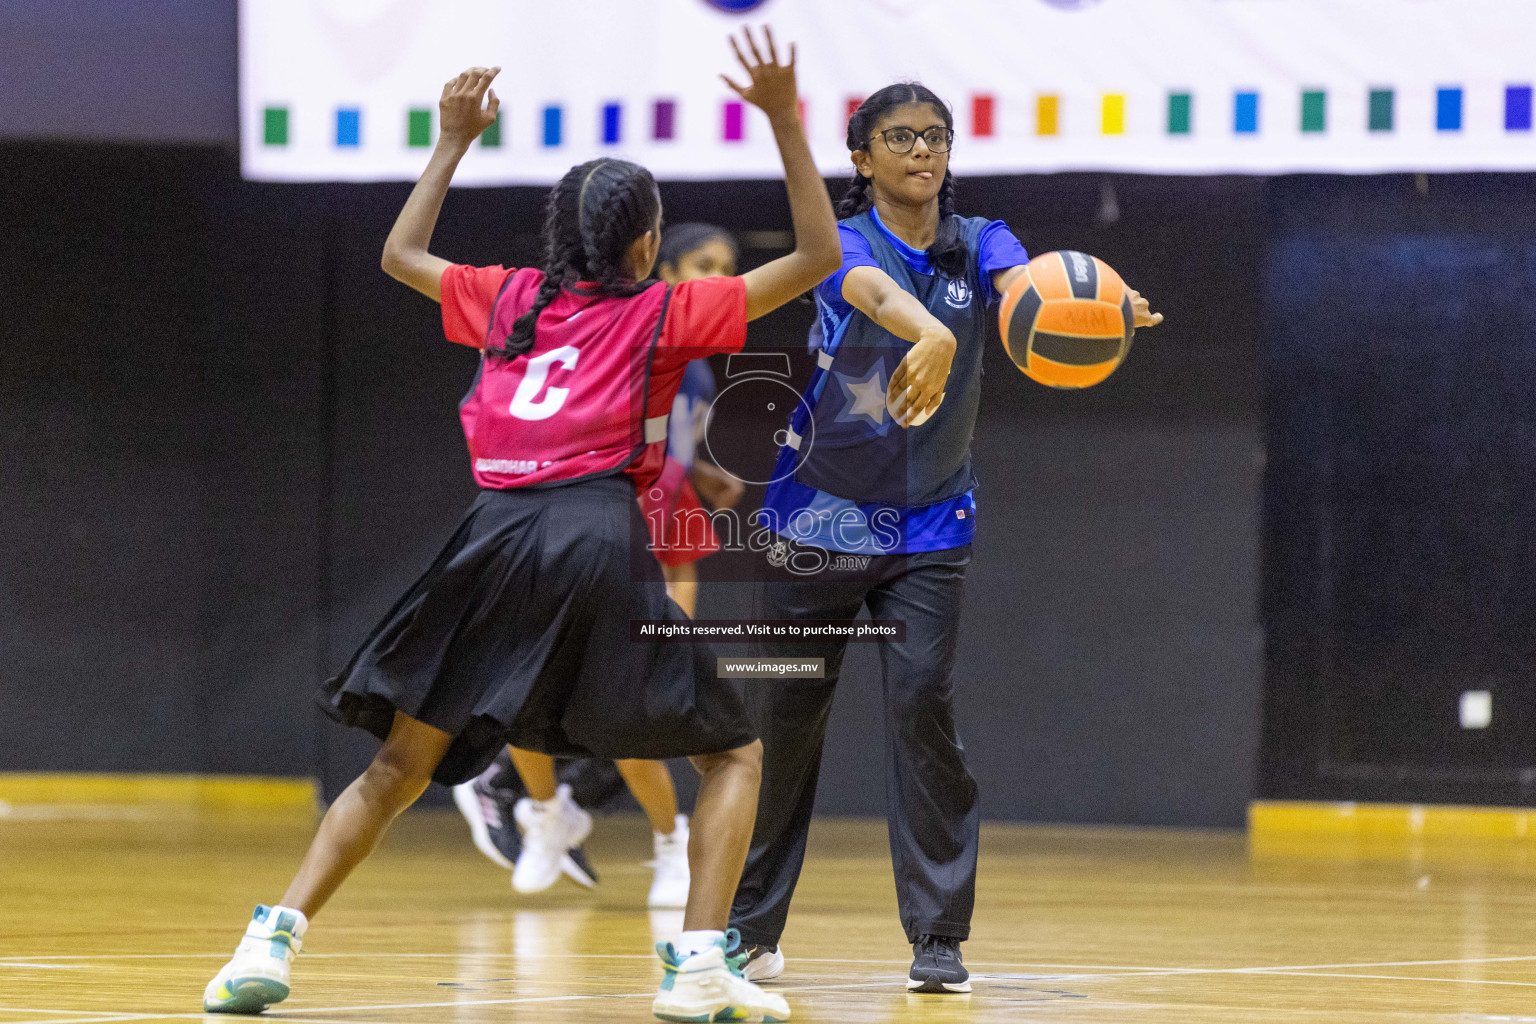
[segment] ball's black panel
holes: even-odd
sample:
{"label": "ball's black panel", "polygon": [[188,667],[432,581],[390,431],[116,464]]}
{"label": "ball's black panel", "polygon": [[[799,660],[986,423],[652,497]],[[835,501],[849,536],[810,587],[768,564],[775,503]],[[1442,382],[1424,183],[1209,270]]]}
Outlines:
{"label": "ball's black panel", "polygon": [[1098,277],[1097,264],[1092,256],[1076,251],[1064,251],[1060,253],[1074,297],[1080,299],[1096,299],[1098,294]]}
{"label": "ball's black panel", "polygon": [[1134,338],[1135,323],[1132,302],[1128,289],[1123,297],[1121,305],[1121,310],[1125,333],[1124,352],[1127,354]]}
{"label": "ball's black panel", "polygon": [[1026,365],[1030,346],[1030,340],[1039,311],[1043,304],[1043,300],[1033,285],[1029,285],[1020,296],[1012,311],[1005,335],[1006,348],[1016,365],[1022,367]]}
{"label": "ball's black panel", "polygon": [[1091,338],[1036,332],[1031,347],[1034,353],[1058,363],[1077,366],[1090,366],[1112,361],[1120,356],[1124,339],[1120,337],[1110,338]]}

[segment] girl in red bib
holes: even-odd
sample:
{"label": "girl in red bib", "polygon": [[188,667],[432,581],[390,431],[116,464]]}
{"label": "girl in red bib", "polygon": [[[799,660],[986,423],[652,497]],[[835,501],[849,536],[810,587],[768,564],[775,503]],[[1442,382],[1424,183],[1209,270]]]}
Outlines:
{"label": "girl in red bib", "polygon": [[454,169],[476,136],[495,121],[498,102],[488,87],[499,69],[471,68],[443,88],[438,146],[386,242],[382,266],[390,275],[441,303],[447,338],[482,350],[479,374],[461,412],[473,473],[483,490],[435,562],[396,604],[339,675],[325,685],[321,704],[337,720],[368,729],[384,741],[372,764],[333,803],[280,905],[259,907],[235,956],[208,985],[203,1002],[208,1011],[254,1013],[287,997],[290,964],[311,918],[432,779],[451,786],[482,772],[505,744],[549,754],[623,759],[691,756],[702,775],[689,846],[691,880],[682,938],[661,951],[666,974],[652,1010],[668,1019],[708,1019],[731,1006],[751,1019],[787,1019],[787,1005],[743,979],[726,921],[752,832],[762,752],[733,689],[717,677],[712,652],[688,643],[632,643],[630,621],[684,618],[666,592],[635,497],[662,471],[669,410],[689,359],[742,348],[747,324],[812,287],[840,265],[836,223],[798,119],[794,53],[781,65],[770,35],[762,52],[748,34],[744,50],[731,41],[750,81],[730,87],[768,114],[783,158],[797,244],[796,251],[742,276],[667,284],[649,279],[660,241],[662,204],[647,170],[620,160],[595,160],[570,170],[547,199],[542,267],[518,270],[456,266],[429,253],[428,244]]}

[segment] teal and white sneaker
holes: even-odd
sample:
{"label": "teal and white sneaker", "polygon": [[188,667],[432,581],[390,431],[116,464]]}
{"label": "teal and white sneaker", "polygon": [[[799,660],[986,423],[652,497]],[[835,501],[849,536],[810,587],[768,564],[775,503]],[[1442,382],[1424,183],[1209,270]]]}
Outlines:
{"label": "teal and white sneaker", "polygon": [[653,1015],[663,1020],[696,1024],[715,1021],[787,1022],[791,1011],[783,998],[763,990],[742,976],[740,967],[745,961],[738,932],[731,929],[710,949],[680,960],[672,943],[658,944],[657,949],[666,972],[653,1004]]}
{"label": "teal and white sneaker", "polygon": [[291,962],[302,947],[302,937],[307,929],[307,920],[304,914],[292,908],[259,905],[232,959],[218,972],[205,989],[203,1004],[205,1012],[256,1014],[288,997]]}

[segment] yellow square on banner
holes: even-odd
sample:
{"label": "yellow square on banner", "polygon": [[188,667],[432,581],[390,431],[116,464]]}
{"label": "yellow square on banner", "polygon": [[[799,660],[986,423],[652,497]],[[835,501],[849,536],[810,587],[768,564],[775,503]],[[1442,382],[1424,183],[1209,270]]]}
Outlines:
{"label": "yellow square on banner", "polygon": [[1058,116],[1059,112],[1059,96],[1050,94],[1042,94],[1037,97],[1037,129],[1036,134],[1040,136],[1055,136],[1059,134]]}
{"label": "yellow square on banner", "polygon": [[1125,133],[1125,94],[1105,94],[1102,98],[1102,133],[1106,135],[1120,135]]}

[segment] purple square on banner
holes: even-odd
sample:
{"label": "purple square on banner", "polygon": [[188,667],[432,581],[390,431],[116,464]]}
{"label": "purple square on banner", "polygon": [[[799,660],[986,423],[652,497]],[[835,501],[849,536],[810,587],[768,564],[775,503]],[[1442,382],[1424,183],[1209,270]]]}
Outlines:
{"label": "purple square on banner", "polygon": [[658,141],[671,140],[675,137],[675,121],[676,105],[675,101],[662,100],[655,103],[654,112],[654,139]]}
{"label": "purple square on banner", "polygon": [[724,140],[730,142],[738,142],[744,139],[744,105],[740,102],[732,101],[724,104]]}

